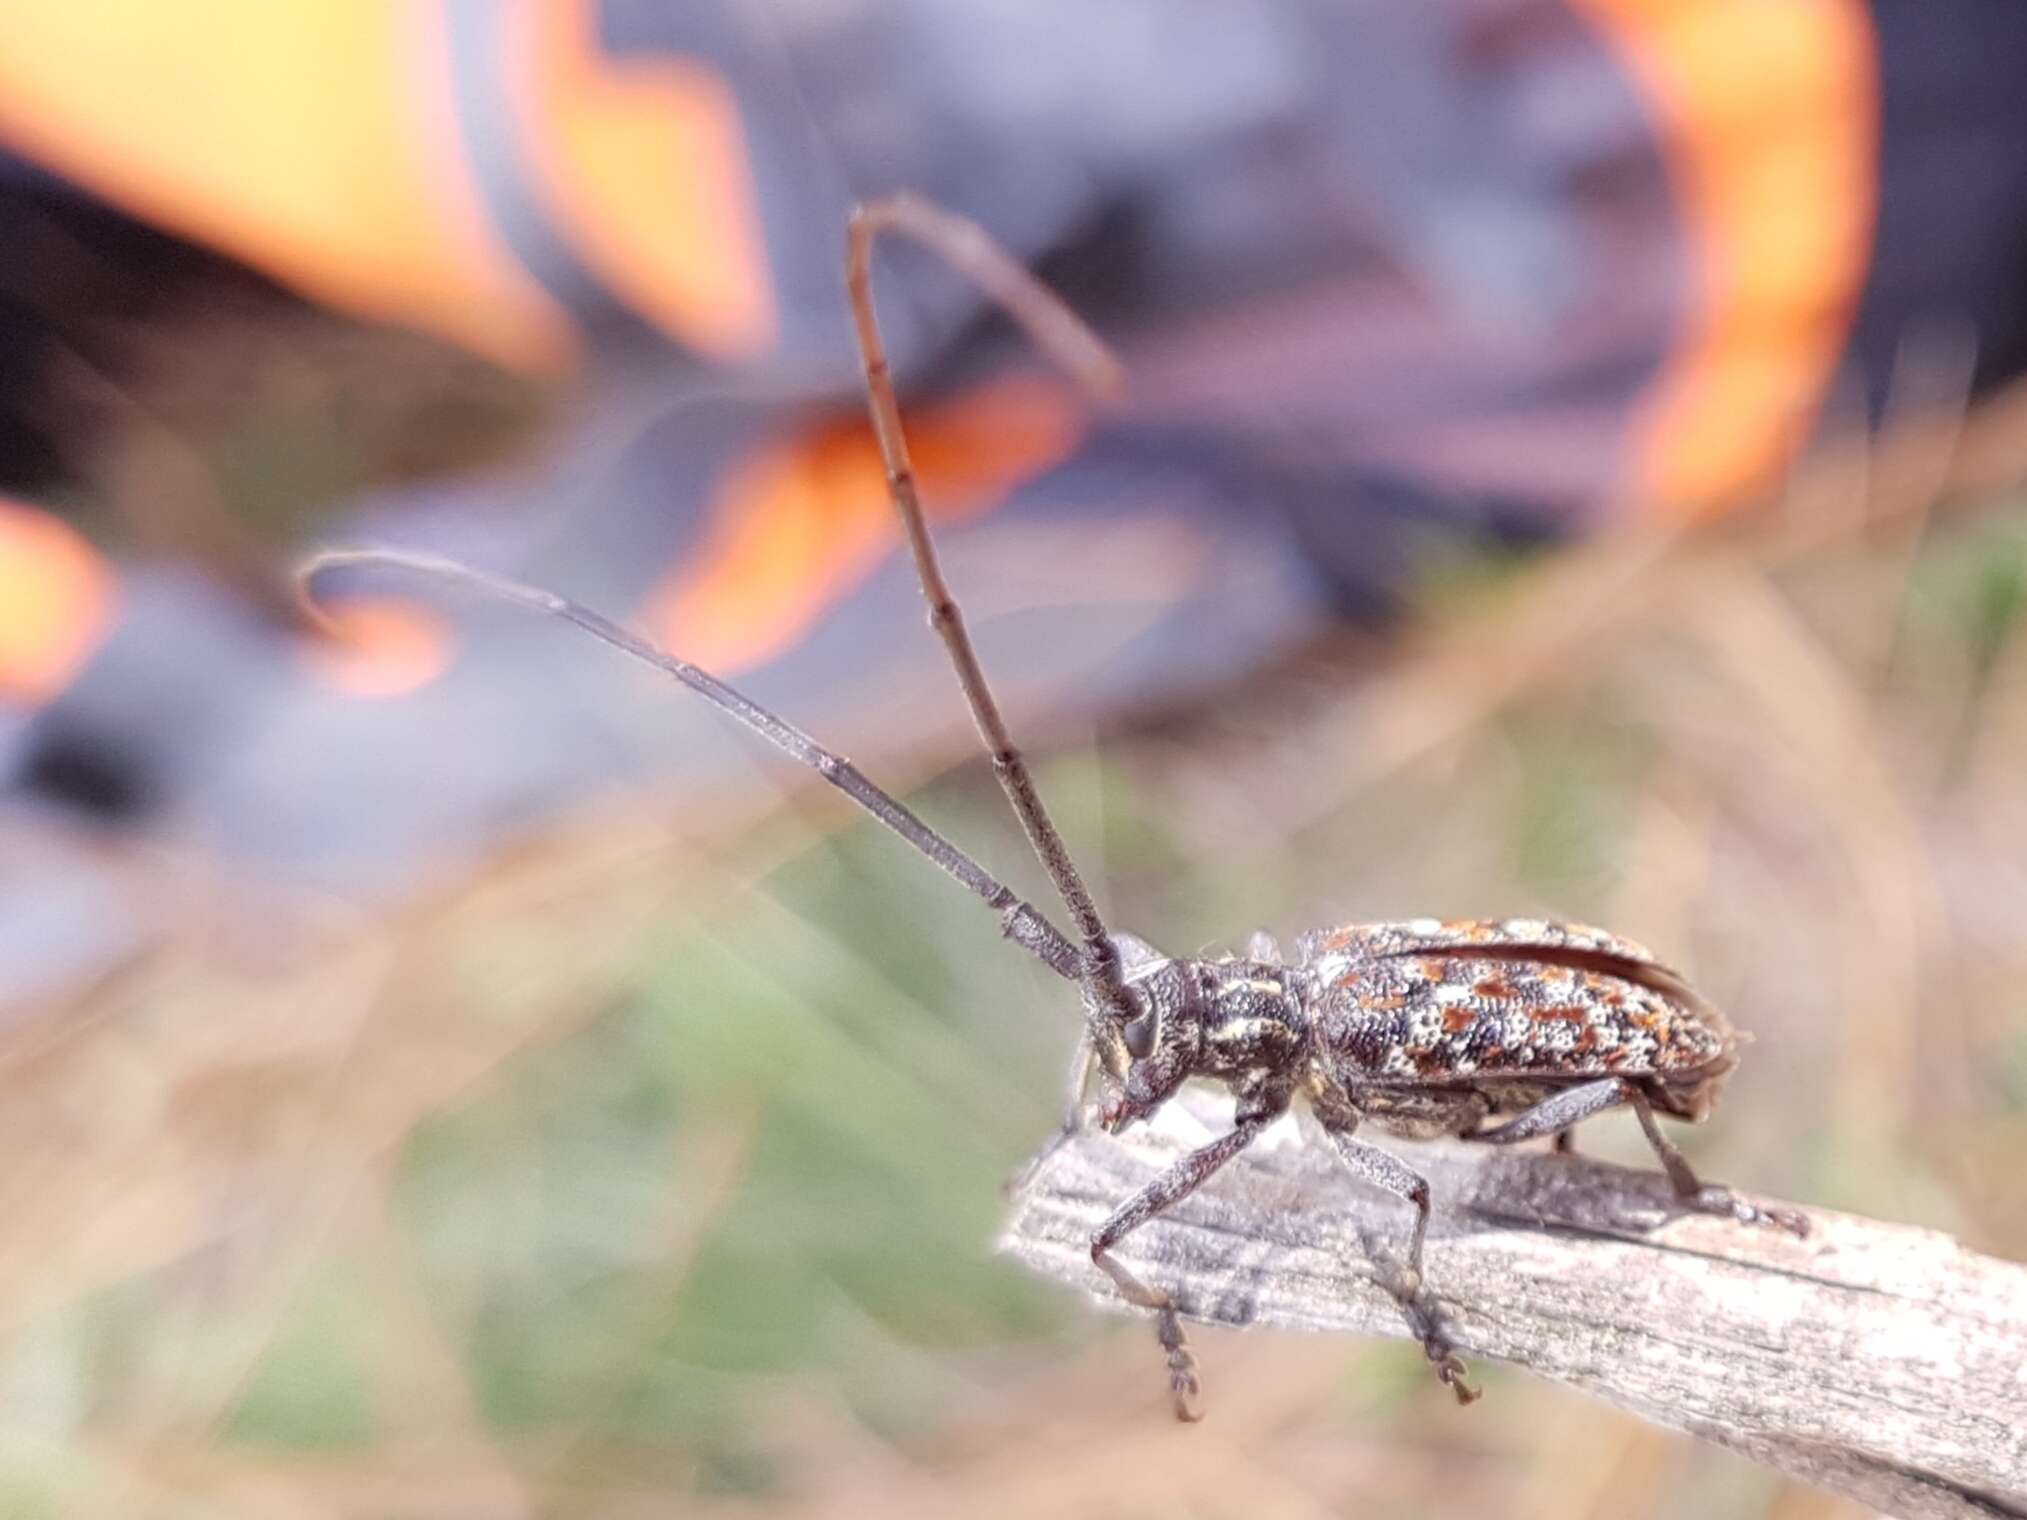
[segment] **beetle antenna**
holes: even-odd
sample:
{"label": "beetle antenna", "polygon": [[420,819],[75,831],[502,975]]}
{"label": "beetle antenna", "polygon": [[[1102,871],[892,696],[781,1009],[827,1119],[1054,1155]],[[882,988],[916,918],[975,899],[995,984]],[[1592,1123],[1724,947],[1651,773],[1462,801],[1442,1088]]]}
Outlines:
{"label": "beetle antenna", "polygon": [[809,767],[999,913],[1002,933],[1065,979],[1083,981],[1085,973],[1078,951],[1043,913],[1019,897],[851,763],[719,678],[654,646],[619,625],[561,595],[426,552],[382,548],[329,550],[314,554],[297,567],[296,582],[301,602],[314,624],[334,632],[332,621],[314,597],[314,580],[325,571],[349,567],[397,569],[456,584],[509,603],[559,618],[681,683],[802,764]]}
{"label": "beetle antenna", "polygon": [[857,206],[848,222],[845,277],[862,362],[868,406],[892,501],[902,521],[934,630],[942,639],[998,780],[1082,940],[1082,983],[1093,1014],[1103,1011],[1122,1024],[1132,1017],[1123,992],[1117,955],[1087,888],[1046,810],[988,684],[956,601],[942,575],[921,503],[871,291],[871,250],[877,236],[895,231],[930,248],[979,284],[1049,354],[1096,392],[1116,393],[1123,375],[1116,360],[1080,318],[970,220],[906,194]]}

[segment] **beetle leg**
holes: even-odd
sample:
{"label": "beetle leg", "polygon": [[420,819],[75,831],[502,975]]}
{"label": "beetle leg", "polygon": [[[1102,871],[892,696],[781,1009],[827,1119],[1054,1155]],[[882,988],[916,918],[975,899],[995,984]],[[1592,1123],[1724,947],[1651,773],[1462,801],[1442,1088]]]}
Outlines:
{"label": "beetle leg", "polygon": [[1773,1225],[1802,1236],[1808,1233],[1807,1220],[1791,1210],[1763,1208],[1740,1199],[1727,1187],[1702,1183],[1676,1145],[1663,1134],[1646,1094],[1625,1078],[1611,1077],[1556,1092],[1501,1126],[1464,1136],[1469,1140],[1493,1144],[1508,1144],[1549,1134],[1563,1134],[1579,1122],[1620,1104],[1631,1106],[1677,1197],[1697,1211],[1756,1225]]}
{"label": "beetle leg", "polygon": [[1629,1083],[1626,1091],[1647,1139],[1662,1163],[1678,1196],[1701,1212],[1731,1218],[1743,1224],[1774,1226],[1805,1238],[1810,1231],[1806,1217],[1792,1209],[1760,1207],[1741,1198],[1726,1186],[1701,1183],[1677,1147],[1660,1130],[1647,1096]]}
{"label": "beetle leg", "polygon": [[1411,1329],[1437,1371],[1438,1378],[1452,1389],[1461,1405],[1479,1398],[1479,1391],[1465,1380],[1466,1367],[1438,1329],[1434,1316],[1420,1304],[1423,1251],[1431,1210],[1428,1182],[1388,1151],[1354,1137],[1349,1125],[1325,1123],[1324,1129],[1354,1175],[1412,1204],[1416,1210],[1406,1268],[1398,1284],[1388,1285],[1406,1314]]}
{"label": "beetle leg", "polygon": [[1326,1127],[1326,1131],[1342,1158],[1356,1176],[1412,1204],[1416,1210],[1402,1289],[1404,1297],[1413,1297],[1421,1287],[1423,1247],[1431,1211],[1428,1182],[1387,1151],[1356,1138],[1348,1128]]}
{"label": "beetle leg", "polygon": [[1509,1144],[1546,1135],[1564,1133],[1583,1120],[1623,1103],[1638,1102],[1645,1117],[1643,1121],[1672,1183],[1681,1191],[1677,1168],[1687,1175],[1688,1169],[1679,1152],[1658,1132],[1644,1098],[1623,1078],[1610,1077],[1558,1090],[1502,1125],[1465,1135],[1468,1140],[1492,1144]]}
{"label": "beetle leg", "polygon": [[1177,1418],[1188,1421],[1201,1418],[1194,1401],[1199,1391],[1194,1358],[1189,1351],[1172,1297],[1164,1290],[1148,1286],[1109,1253],[1123,1237],[1190,1195],[1259,1134],[1268,1121],[1258,1117],[1238,1124],[1231,1132],[1179,1158],[1170,1168],[1116,1209],[1090,1239],[1091,1260],[1111,1278],[1125,1300],[1156,1313],[1157,1337],[1166,1354]]}

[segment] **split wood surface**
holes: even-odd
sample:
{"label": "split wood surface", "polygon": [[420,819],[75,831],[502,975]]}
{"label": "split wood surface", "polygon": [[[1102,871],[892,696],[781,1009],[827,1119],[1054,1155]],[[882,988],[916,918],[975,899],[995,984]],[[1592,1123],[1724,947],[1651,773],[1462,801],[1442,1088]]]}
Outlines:
{"label": "split wood surface", "polygon": [[[1681,1212],[1662,1177],[1584,1160],[1447,1143],[1397,1146],[1431,1184],[1435,1213],[1427,1243],[1426,1282],[1452,1340],[1467,1357],[1503,1359],[1906,1520],[2027,1515],[2027,1267],[1976,1254],[1937,1232],[1809,1208],[1809,1238]],[[1169,1288],[1187,1317],[1205,1323],[1405,1337],[1405,1321],[1379,1276],[1397,1271],[1409,1221],[1408,1207],[1355,1181],[1320,1144],[1289,1139],[1245,1154],[1188,1201],[1128,1237],[1115,1252],[1144,1281]],[[1060,1148],[1017,1197],[1002,1248],[1034,1269],[1117,1305],[1109,1280],[1089,1263],[1088,1239],[1108,1212],[1186,1148],[1187,1140],[1143,1129],[1121,1139],[1088,1130]],[[1203,1367],[1208,1418],[1218,1417],[1215,1356]],[[1150,1334],[1149,1377],[1158,1371]]]}

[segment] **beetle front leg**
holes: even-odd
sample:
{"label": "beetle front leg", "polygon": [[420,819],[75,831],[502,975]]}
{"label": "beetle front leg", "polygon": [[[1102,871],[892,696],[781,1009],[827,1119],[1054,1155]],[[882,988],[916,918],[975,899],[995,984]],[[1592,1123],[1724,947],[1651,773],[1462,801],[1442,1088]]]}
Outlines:
{"label": "beetle front leg", "polygon": [[1465,1380],[1466,1366],[1441,1333],[1431,1312],[1421,1305],[1423,1246],[1432,1209],[1427,1181],[1386,1150],[1355,1138],[1349,1126],[1325,1123],[1325,1131],[1350,1169],[1360,1178],[1412,1204],[1416,1210],[1405,1271],[1400,1282],[1390,1288],[1401,1305],[1410,1326],[1443,1383],[1451,1388],[1461,1405],[1479,1398],[1480,1392]]}
{"label": "beetle front leg", "polygon": [[1565,1133],[1582,1120],[1621,1104],[1631,1106],[1677,1197],[1696,1211],[1734,1219],[1746,1224],[1775,1226],[1805,1237],[1809,1231],[1806,1219],[1794,1211],[1750,1204],[1722,1185],[1702,1184],[1679,1149],[1662,1133],[1648,1097],[1635,1083],[1623,1078],[1611,1077],[1558,1091],[1504,1124],[1465,1136],[1472,1141],[1493,1144],[1508,1144],[1545,1135]]}
{"label": "beetle front leg", "polygon": [[1177,1418],[1188,1422],[1201,1418],[1194,1401],[1200,1391],[1194,1364],[1172,1297],[1166,1291],[1148,1286],[1109,1253],[1123,1237],[1184,1199],[1256,1138],[1269,1120],[1258,1118],[1242,1122],[1226,1135],[1179,1158],[1169,1169],[1116,1209],[1090,1239],[1091,1261],[1108,1274],[1125,1300],[1157,1314],[1157,1337],[1166,1355]]}

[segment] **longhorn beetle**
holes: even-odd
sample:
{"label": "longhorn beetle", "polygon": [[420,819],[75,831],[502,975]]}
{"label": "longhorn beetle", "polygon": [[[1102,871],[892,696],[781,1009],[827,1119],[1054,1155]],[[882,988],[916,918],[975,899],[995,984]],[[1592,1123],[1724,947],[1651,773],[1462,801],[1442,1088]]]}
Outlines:
{"label": "longhorn beetle", "polygon": [[1196,1419],[1197,1374],[1170,1294],[1139,1279],[1111,1254],[1123,1237],[1191,1194],[1302,1095],[1352,1173],[1414,1207],[1405,1268],[1390,1286],[1441,1380],[1466,1404],[1478,1395],[1420,1296],[1429,1186],[1410,1166],[1355,1134],[1362,1120],[1401,1137],[1455,1136],[1496,1145],[1549,1136],[1565,1149],[1572,1126],[1611,1107],[1630,1107],[1685,1207],[1802,1232],[1804,1221],[1701,1183],[1655,1118],[1704,1119],[1735,1062],[1739,1040],[1724,1017],[1642,947],[1593,928],[1520,919],[1493,922],[1418,920],[1342,927],[1304,936],[1287,962],[1269,937],[1255,934],[1243,956],[1178,959],[1105,927],[997,707],[928,533],[870,290],[871,250],[879,234],[896,232],[928,246],[977,281],[1045,351],[1099,393],[1117,387],[1118,365],[1082,321],[970,221],[906,195],[858,207],[848,222],[845,280],[873,429],[924,596],[1001,786],[1068,913],[1074,940],[855,767],[724,682],[566,598],[428,554],[390,549],[332,550],[312,556],[298,571],[306,602],[317,573],[345,565],[416,571],[563,619],[681,682],[821,776],[998,912],[1003,935],[1080,989],[1084,1020],[1060,1143],[1084,1124],[1092,1079],[1100,1086],[1096,1120],[1112,1134],[1155,1113],[1192,1076],[1223,1083],[1235,1096],[1234,1128],[1185,1156],[1113,1212],[1091,1238],[1091,1257],[1129,1302],[1153,1312],[1178,1418]]}

